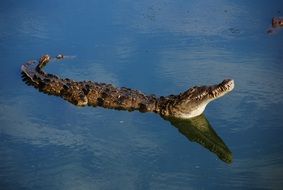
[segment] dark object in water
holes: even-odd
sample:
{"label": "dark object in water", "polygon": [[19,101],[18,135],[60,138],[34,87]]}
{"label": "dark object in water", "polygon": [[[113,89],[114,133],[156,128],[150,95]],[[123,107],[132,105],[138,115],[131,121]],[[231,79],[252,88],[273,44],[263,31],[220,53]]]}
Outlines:
{"label": "dark object in water", "polygon": [[283,17],[273,17],[272,20],[272,27],[274,28],[283,27]]}
{"label": "dark object in water", "polygon": [[270,35],[276,34],[278,29],[281,28],[283,28],[283,17],[273,17],[272,19],[272,23],[271,27],[269,27],[267,31],[266,30],[267,34],[272,34]]}

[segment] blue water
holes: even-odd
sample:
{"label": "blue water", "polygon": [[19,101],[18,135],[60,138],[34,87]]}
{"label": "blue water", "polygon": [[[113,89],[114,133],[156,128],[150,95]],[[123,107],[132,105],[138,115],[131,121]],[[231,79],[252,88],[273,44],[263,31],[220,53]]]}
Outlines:
{"label": "blue water", "polygon": [[[125,0],[107,1],[77,1],[71,0],[59,1],[22,1],[10,0],[0,2],[0,140],[0,189],[6,190],[17,189],[166,189],[282,189],[283,185],[283,95],[283,31],[279,29],[270,34],[265,33],[271,25],[271,17],[276,16],[283,16],[283,2],[274,0],[266,1],[209,1],[191,0],[181,1],[157,0],[129,1]],[[226,78],[234,78],[236,85],[234,92],[208,105],[205,114],[211,125],[233,154],[233,161],[230,165],[222,161],[214,154],[199,144],[191,142],[167,121],[152,113],[127,112],[88,107],[79,108],[59,98],[41,93],[22,82],[20,75],[20,67],[26,60],[35,59],[46,53],[53,55],[61,53],[75,57],[60,63],[49,64],[46,71],[77,80],[91,80],[138,89],[148,94],[166,95],[179,93],[194,85],[215,84]]]}

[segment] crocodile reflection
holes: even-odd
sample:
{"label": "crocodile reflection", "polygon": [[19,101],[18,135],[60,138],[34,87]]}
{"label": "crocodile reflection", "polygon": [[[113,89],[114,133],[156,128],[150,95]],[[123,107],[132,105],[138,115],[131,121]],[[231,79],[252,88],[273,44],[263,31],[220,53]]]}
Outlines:
{"label": "crocodile reflection", "polygon": [[212,128],[209,122],[206,118],[204,114],[201,115],[193,118],[187,119],[164,117],[165,120],[167,120],[192,142],[196,142],[198,143],[210,151],[214,153],[223,161],[227,163],[232,163],[232,154],[228,147],[227,147],[223,141]]}

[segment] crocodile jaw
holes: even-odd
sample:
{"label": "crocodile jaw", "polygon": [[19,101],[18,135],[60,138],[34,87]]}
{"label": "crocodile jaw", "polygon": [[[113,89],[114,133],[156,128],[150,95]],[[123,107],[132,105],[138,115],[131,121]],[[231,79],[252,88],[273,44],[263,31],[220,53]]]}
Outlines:
{"label": "crocodile jaw", "polygon": [[192,118],[202,114],[204,111],[208,103],[221,97],[230,92],[234,89],[234,80],[230,79],[227,79],[222,82],[216,85],[208,86],[194,87],[183,93],[179,95],[175,103],[172,107],[170,111],[174,116],[175,117],[187,119],[188,118]]}
{"label": "crocodile jaw", "polygon": [[182,118],[186,119],[195,117],[201,115],[204,111],[206,107],[209,102],[205,102],[207,103],[200,104],[197,108],[193,110],[188,113],[182,113],[178,116],[181,118]]}

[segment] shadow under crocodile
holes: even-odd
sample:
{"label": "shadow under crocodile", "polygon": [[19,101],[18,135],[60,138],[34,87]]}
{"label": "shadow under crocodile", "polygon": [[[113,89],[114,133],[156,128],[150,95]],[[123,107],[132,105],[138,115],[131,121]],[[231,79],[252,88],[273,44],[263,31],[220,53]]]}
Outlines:
{"label": "shadow under crocodile", "polygon": [[172,125],[178,129],[180,133],[187,137],[190,141],[199,143],[201,145],[205,148],[217,155],[221,160],[227,163],[232,163],[232,153],[222,140],[217,134],[212,127],[207,119],[204,114],[200,114],[202,115],[192,118],[188,119],[184,119],[169,117],[163,117],[164,119],[169,121]]}

